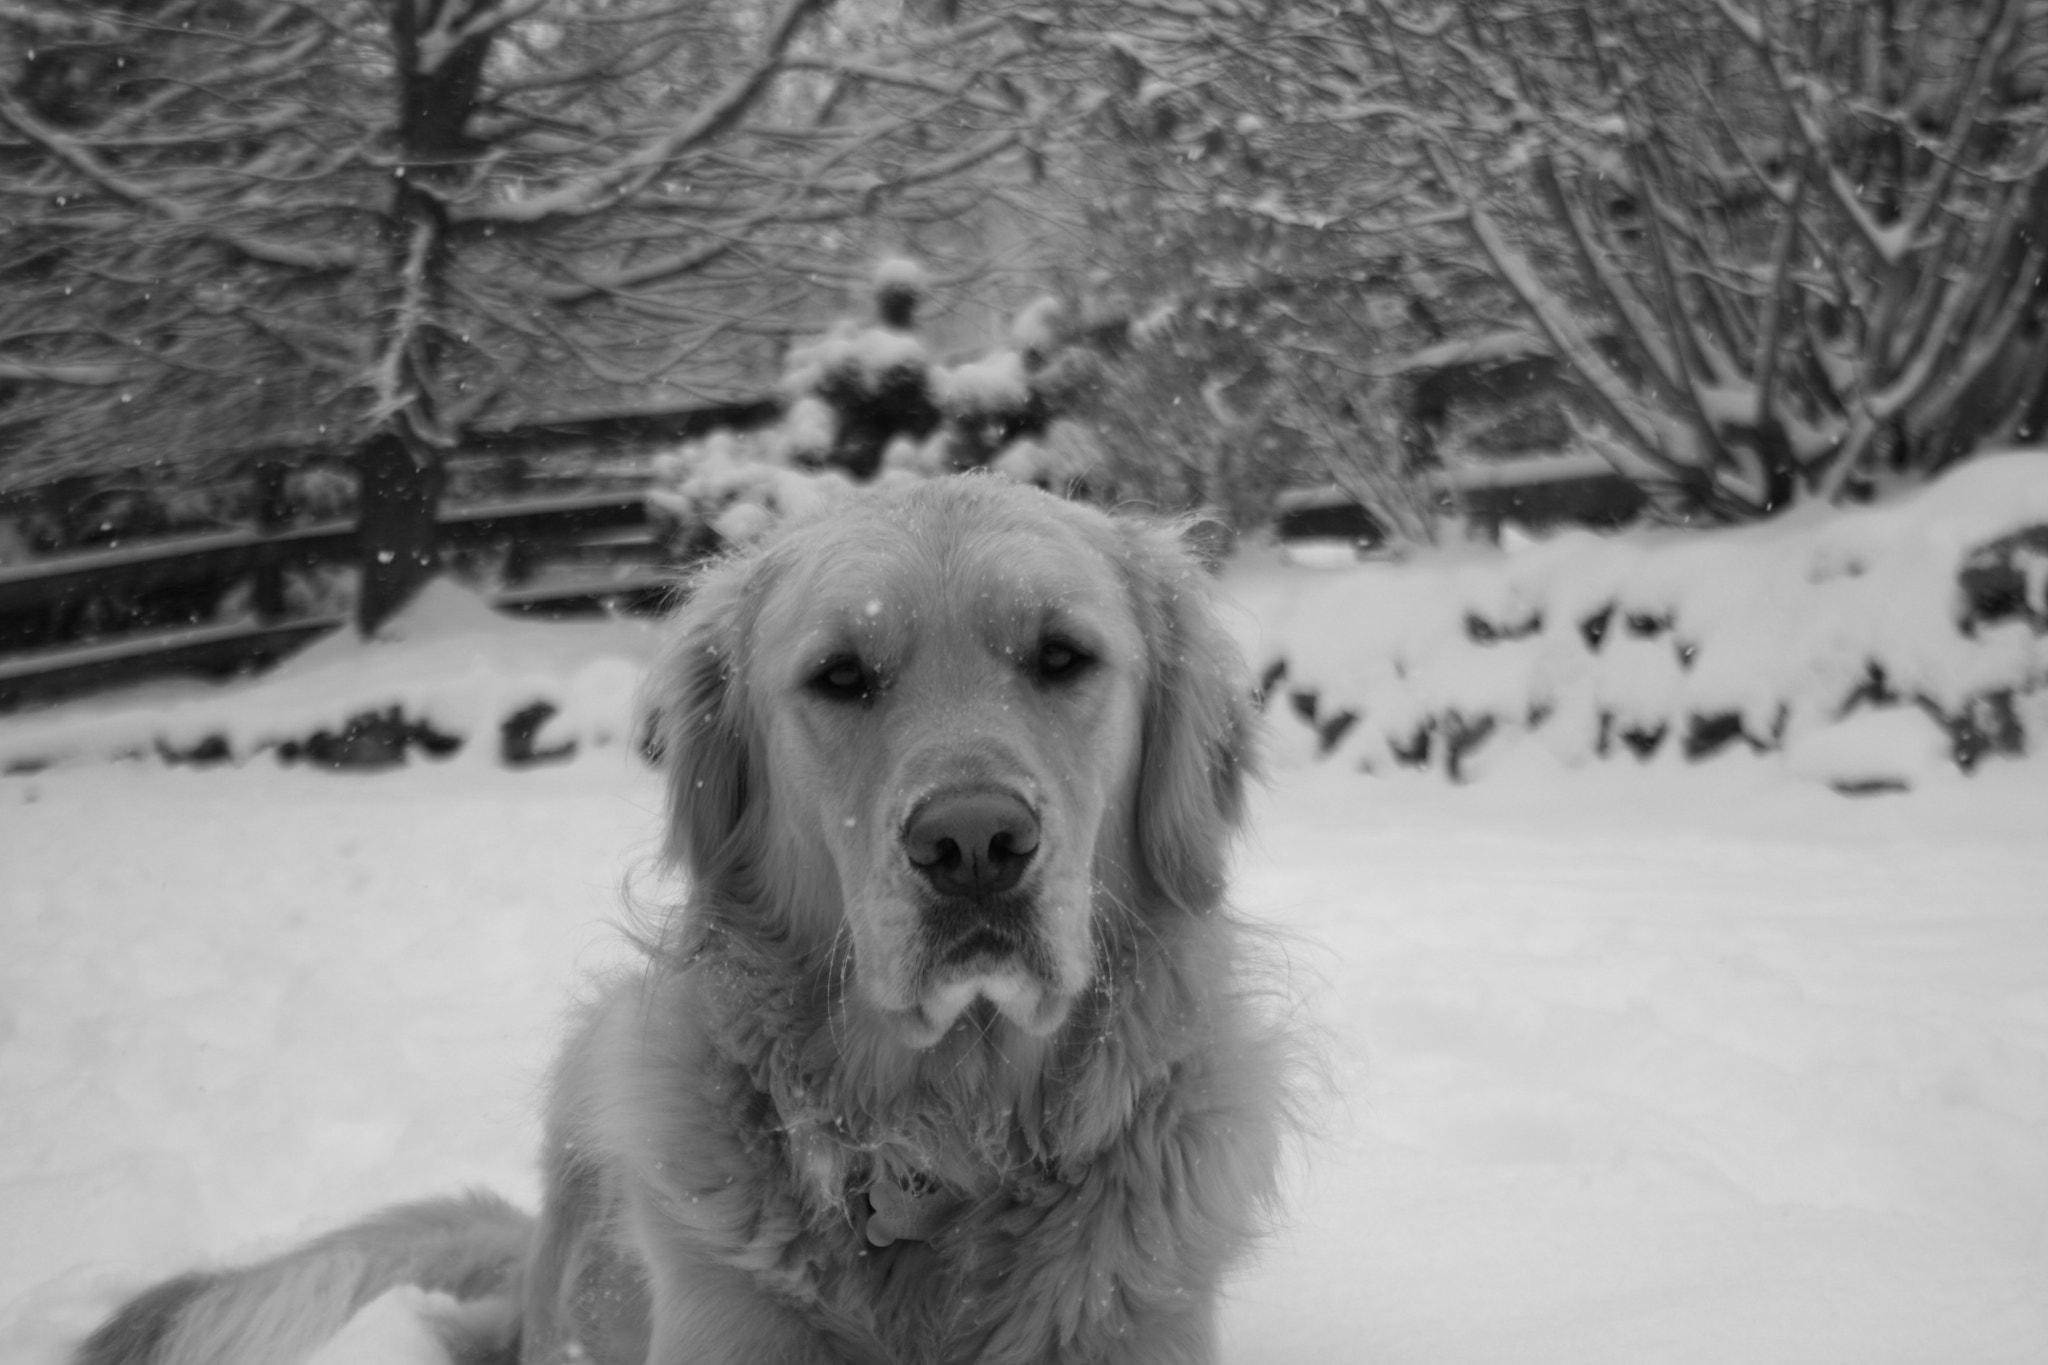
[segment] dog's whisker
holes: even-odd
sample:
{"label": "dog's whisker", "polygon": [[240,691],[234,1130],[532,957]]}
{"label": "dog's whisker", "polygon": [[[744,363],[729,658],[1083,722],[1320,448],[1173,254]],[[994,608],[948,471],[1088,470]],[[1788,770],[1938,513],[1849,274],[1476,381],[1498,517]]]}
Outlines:
{"label": "dog's whisker", "polygon": [[836,1051],[843,1051],[846,1041],[846,1030],[849,1026],[844,1014],[848,1006],[848,985],[853,967],[854,945],[849,925],[842,923],[836,929],[828,945],[825,976],[826,994],[825,1004],[828,1033]]}
{"label": "dog's whisker", "polygon": [[[1165,941],[1156,925],[1107,885],[1098,884],[1096,889],[1097,905],[1110,911],[1113,924],[1131,933],[1131,945],[1133,952],[1148,940],[1151,947],[1164,948]],[[1114,965],[1106,961],[1105,966]]]}

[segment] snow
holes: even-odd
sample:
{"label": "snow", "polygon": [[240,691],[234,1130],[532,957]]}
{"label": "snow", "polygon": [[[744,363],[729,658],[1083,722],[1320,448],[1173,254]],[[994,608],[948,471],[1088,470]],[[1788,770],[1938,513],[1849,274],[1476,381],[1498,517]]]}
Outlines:
{"label": "snow", "polygon": [[2024,599],[2030,612],[2048,618],[2048,554],[2037,550],[2024,550],[2015,557],[2024,579]]}
{"label": "snow", "polygon": [[1318,716],[1354,715],[1337,745],[1352,764],[1384,769],[1421,734],[1484,721],[1495,726],[1488,748],[1535,736],[1570,763],[1614,752],[1617,733],[1662,734],[1664,749],[1676,749],[1693,726],[1732,716],[1752,745],[1775,748],[1839,723],[1867,702],[1917,703],[1956,723],[1988,695],[2037,693],[2048,680],[2048,638],[2019,619],[1967,630],[1956,576],[1973,550],[2015,529],[2048,523],[2048,455],[2015,453],[1973,460],[1947,478],[1891,504],[1790,516],[1762,525],[1710,532],[1638,531],[1610,537],[1575,531],[1507,550],[1466,546],[1401,562],[1356,564],[1304,590],[1282,571],[1246,588],[1260,599],[1260,661],[1285,660],[1288,689],[1315,697]]}
{"label": "snow", "polygon": [[930,276],[922,263],[908,257],[892,256],[878,262],[873,272],[872,283],[876,291],[895,290],[921,294],[927,292],[931,286]]}
{"label": "snow", "polygon": [[539,702],[555,708],[535,738],[538,749],[569,743],[600,748],[619,746],[633,737],[632,693],[657,637],[653,626],[640,621],[546,622],[500,616],[480,596],[447,580],[436,580],[371,643],[346,630],[327,637],[257,679],[227,688],[197,683],[170,683],[0,719],[0,770],[192,752],[211,740],[226,744],[223,756],[240,762],[321,732],[340,733],[353,718],[395,707],[407,718],[461,743],[459,761],[490,764],[498,752],[491,740],[505,720]]}
{"label": "snow", "polygon": [[536,1196],[534,1098],[581,978],[623,955],[615,931],[622,882],[654,854],[655,789],[617,748],[523,774],[454,760],[371,777],[257,763],[212,771],[106,764],[0,783],[0,1126],[0,1363],[53,1361],[116,1297],[153,1274],[261,1253],[389,1202],[484,1184],[528,1203]]}
{"label": "snow", "polygon": [[[1305,731],[1276,726],[1276,772],[1238,881],[1240,903],[1284,932],[1295,987],[1324,1040],[1329,1076],[1286,1230],[1232,1292],[1228,1361],[1541,1362],[2035,1362],[2048,1346],[2048,949],[2048,850],[2038,836],[2048,765],[2035,758],[1897,797],[1851,802],[1744,754],[1694,769],[1603,767],[1558,774],[1532,762],[1463,788],[1418,775],[1371,781],[1304,752]],[[624,953],[611,931],[621,877],[645,865],[655,842],[656,781],[614,749],[530,773],[434,763],[367,778],[252,766],[206,772],[104,765],[0,781],[9,856],[0,877],[0,1221],[0,1362],[45,1365],[123,1293],[183,1266],[264,1254],[383,1202],[480,1184],[532,1201],[538,1079],[579,983]]]}
{"label": "snow", "polygon": [[1091,429],[1077,421],[1061,419],[1052,423],[1041,439],[1019,438],[1011,442],[989,465],[990,472],[1013,481],[1056,490],[1066,488],[1095,474],[1105,460],[1099,441]]}
{"label": "snow", "polygon": [[1049,355],[1059,344],[1059,326],[1066,310],[1058,297],[1044,296],[1035,300],[1020,311],[1012,323],[1009,332],[1010,343],[1017,351]]}
{"label": "snow", "polygon": [[912,333],[882,326],[861,326],[844,321],[820,337],[793,348],[787,358],[781,387],[792,396],[816,392],[831,374],[842,371],[857,373],[868,388],[875,388],[894,370],[924,371],[930,362],[924,344]]}
{"label": "snow", "polygon": [[1615,470],[1611,461],[1595,451],[1580,450],[1565,453],[1519,457],[1511,460],[1465,461],[1446,471],[1446,483],[1457,490],[1473,490],[1588,479],[1614,476]]}
{"label": "snow", "polygon": [[1909,796],[1856,802],[1786,781],[1763,760],[1731,756],[1700,770],[1607,768],[1548,774],[1526,753],[1524,770],[1462,788],[1415,776],[1363,783],[1336,765],[1288,767],[1265,810],[1239,893],[1300,935],[1297,964],[1331,1053],[1331,1112],[1308,1147],[1294,1226],[1237,1294],[1229,1322],[1233,1361],[1519,1362],[2036,1362],[2048,1351],[2048,1163],[2048,926],[2038,889],[2048,862],[2037,833],[2048,777],[2040,760]]}
{"label": "snow", "polygon": [[785,515],[813,513],[852,489],[853,483],[837,469],[803,470],[791,466],[790,459],[820,458],[830,449],[834,417],[824,403],[808,398],[793,405],[788,420],[764,434],[719,433],[656,459],[654,473],[658,483],[648,494],[649,503],[684,527],[709,526],[728,544],[744,544],[767,530]]}
{"label": "snow", "polygon": [[941,425],[928,437],[921,441],[902,436],[892,438],[885,450],[881,465],[886,475],[904,475],[912,477],[934,477],[950,471],[953,431]]}
{"label": "snow", "polygon": [[357,1312],[340,1333],[315,1352],[306,1365],[446,1365],[448,1353],[440,1334],[432,1329],[437,1320],[466,1325],[467,1312],[457,1300],[446,1294],[421,1290],[414,1286],[399,1286],[382,1294]]}
{"label": "snow", "polygon": [[776,433],[783,458],[806,457],[821,460],[829,453],[838,436],[838,418],[831,406],[813,395],[807,394],[792,403]]}
{"label": "snow", "polygon": [[1017,351],[997,350],[979,359],[948,367],[937,367],[931,372],[937,399],[947,411],[960,412],[994,411],[1023,406],[1029,399],[1029,388],[1022,355]]}
{"label": "snow", "polygon": [[1847,789],[1892,787],[1907,788],[1923,782],[1940,780],[1952,765],[1951,743],[1947,730],[1918,707],[1857,711],[1834,724],[1802,734],[1785,750],[1787,768],[1792,774]]}
{"label": "snow", "polygon": [[[1386,1365],[2038,1364],[2048,1352],[2048,1043],[2048,758],[2038,752],[1958,771],[1923,709],[1858,710],[1791,736],[1781,754],[1734,746],[1704,761],[1585,763],[1569,707],[1516,743],[1482,744],[1467,784],[1389,766],[1362,777],[1350,743],[1320,758],[1314,733],[1277,704],[1236,899],[1274,932],[1291,992],[1324,1060],[1284,1227],[1231,1291],[1223,1351],[1231,1365],[1370,1360]],[[67,740],[66,763],[0,785],[0,1365],[51,1365],[123,1295],[177,1269],[265,1255],[384,1203],[483,1185],[532,1204],[540,1083],[564,1019],[593,977],[627,958],[616,921],[655,900],[659,781],[616,736],[646,637],[631,623],[533,625],[443,595],[378,644],[342,642],[258,681],[92,702],[0,721],[0,754]],[[1850,638],[1875,627],[1853,585],[1878,576],[1896,596],[1907,641],[1973,650],[1914,614],[1931,608],[1893,556],[1938,569],[2031,494],[1989,483],[1801,528],[1672,543],[1563,541],[1445,565],[1317,570],[1255,560],[1232,571],[1235,628],[1258,654],[1316,644],[1327,687],[1393,691],[1360,638],[1402,646],[1428,694],[1474,707],[1516,700],[1540,676],[1653,711],[1692,686],[1719,634],[1703,631],[1697,668],[1617,626],[1614,678],[1529,634],[1478,650],[1461,624],[1475,602],[1503,621],[1582,603],[1618,586],[1687,623],[1724,593],[1850,588],[1826,603]],[[259,752],[264,738],[388,698],[469,728],[539,695],[587,742],[565,763],[511,772],[481,747],[371,775],[281,766]],[[321,1365],[437,1364],[420,1324],[448,1306],[403,1293],[359,1317]],[[93,757],[220,725],[244,761],[203,770]],[[1780,646],[1809,658],[1815,617],[1773,617]],[[1819,547],[1858,551],[1864,573],[1811,577]],[[1763,692],[1792,676],[1745,644]]]}

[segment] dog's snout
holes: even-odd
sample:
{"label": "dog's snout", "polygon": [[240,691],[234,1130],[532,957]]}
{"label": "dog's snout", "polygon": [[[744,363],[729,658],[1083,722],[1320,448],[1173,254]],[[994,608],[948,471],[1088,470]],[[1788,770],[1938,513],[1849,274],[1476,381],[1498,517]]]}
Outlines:
{"label": "dog's snout", "polygon": [[982,900],[1013,888],[1020,881],[1039,843],[1040,825],[1031,810],[1018,797],[1002,792],[979,791],[935,796],[916,809],[905,828],[904,843],[908,859],[938,892]]}

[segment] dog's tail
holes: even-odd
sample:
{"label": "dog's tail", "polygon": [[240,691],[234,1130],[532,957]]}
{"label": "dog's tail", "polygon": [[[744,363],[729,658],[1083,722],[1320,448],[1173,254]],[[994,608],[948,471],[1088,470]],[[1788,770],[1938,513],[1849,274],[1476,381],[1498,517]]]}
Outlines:
{"label": "dog's tail", "polygon": [[517,1360],[521,1280],[534,1235],[533,1219],[492,1195],[475,1194],[396,1207],[273,1260],[238,1270],[184,1275],[151,1288],[130,1301],[81,1345],[71,1365],[301,1365],[312,1360],[364,1308],[389,1292],[408,1288],[415,1294],[405,1311],[414,1335],[432,1334],[440,1357],[459,1365],[509,1365]]}

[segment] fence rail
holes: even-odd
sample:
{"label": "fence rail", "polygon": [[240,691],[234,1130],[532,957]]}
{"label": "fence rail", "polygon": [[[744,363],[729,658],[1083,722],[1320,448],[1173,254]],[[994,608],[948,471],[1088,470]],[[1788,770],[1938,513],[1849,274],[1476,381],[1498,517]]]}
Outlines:
{"label": "fence rail", "polygon": [[337,562],[354,549],[357,535],[353,521],[330,521],[269,533],[250,528],[171,537],[97,551],[59,555],[16,566],[0,566],[0,614],[13,613],[71,598],[116,591],[142,591],[191,583],[212,583],[253,573],[274,564]]}
{"label": "fence rail", "polygon": [[[266,666],[345,624],[344,616],[330,611],[293,612],[286,606],[288,572],[355,563],[359,539],[353,520],[331,520],[273,530],[249,527],[172,537],[0,567],[0,710],[177,673],[222,676]],[[466,552],[500,552],[486,594],[503,610],[557,615],[611,609],[648,610],[665,598],[675,573],[636,490],[504,499],[446,507],[437,518],[441,548],[458,559]],[[218,619],[222,605],[238,586],[246,586],[248,607],[237,619]],[[111,625],[96,623],[96,614],[118,618]]]}

